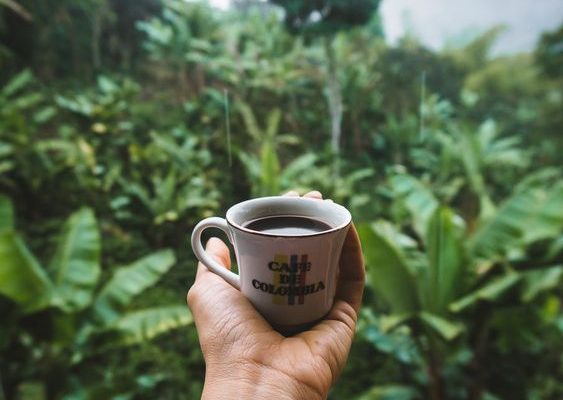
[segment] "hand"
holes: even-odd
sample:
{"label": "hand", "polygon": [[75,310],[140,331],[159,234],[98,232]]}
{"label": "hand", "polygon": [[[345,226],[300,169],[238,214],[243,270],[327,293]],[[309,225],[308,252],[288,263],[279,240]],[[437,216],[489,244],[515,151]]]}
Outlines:
{"label": "hand", "polygon": [[[231,398],[254,399],[268,398],[283,399],[326,399],[329,391],[345,364],[353,340],[358,311],[360,307],[364,285],[365,274],[360,242],[356,230],[352,224],[345,240],[341,256],[339,278],[333,307],[325,318],[309,330],[291,337],[284,337],[272,328],[240,292],[200,263],[198,267],[195,283],[188,292],[187,301],[193,315],[206,365],[206,374],[202,399],[226,399]],[[207,242],[206,251],[228,269],[231,265],[229,251],[226,245],[217,238],[212,238]],[[319,192],[309,192],[306,197],[323,199]],[[286,195],[297,196],[294,191]]]}

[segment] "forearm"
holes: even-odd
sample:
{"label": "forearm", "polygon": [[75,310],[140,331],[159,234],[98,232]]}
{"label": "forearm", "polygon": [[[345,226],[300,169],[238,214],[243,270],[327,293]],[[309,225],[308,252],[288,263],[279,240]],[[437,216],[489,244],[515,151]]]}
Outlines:
{"label": "forearm", "polygon": [[288,400],[326,400],[328,393],[321,393],[314,388],[294,378],[280,372],[267,367],[253,365],[255,366],[243,366],[233,367],[228,370],[215,370],[212,368],[207,370],[202,396],[202,400],[211,400],[237,398],[238,399],[265,399]]}

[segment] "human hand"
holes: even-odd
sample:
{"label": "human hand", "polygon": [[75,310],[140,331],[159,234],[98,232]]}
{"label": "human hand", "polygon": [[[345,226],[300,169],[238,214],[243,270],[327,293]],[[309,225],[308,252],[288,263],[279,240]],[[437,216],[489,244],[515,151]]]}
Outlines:
{"label": "human hand", "polygon": [[[188,292],[187,301],[193,315],[206,365],[206,375],[202,399],[253,398],[298,399],[324,399],[344,366],[352,343],[364,286],[365,274],[360,242],[353,224],[346,237],[341,255],[339,278],[333,307],[324,319],[309,330],[290,337],[284,337],[270,326],[240,291],[199,263],[195,282]],[[231,264],[228,247],[218,238],[210,238],[205,250],[220,263],[230,269]],[[308,193],[305,197],[322,199],[322,195],[317,191]],[[286,195],[297,196],[294,191]]]}

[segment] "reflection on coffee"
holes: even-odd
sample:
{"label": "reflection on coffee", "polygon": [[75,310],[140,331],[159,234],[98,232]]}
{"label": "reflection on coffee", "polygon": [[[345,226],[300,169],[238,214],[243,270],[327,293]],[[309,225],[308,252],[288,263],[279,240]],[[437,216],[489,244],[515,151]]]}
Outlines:
{"label": "reflection on coffee", "polygon": [[252,230],[269,234],[280,235],[304,235],[318,233],[332,229],[332,227],[325,222],[309,217],[285,215],[279,215],[256,219],[244,224],[245,228]]}

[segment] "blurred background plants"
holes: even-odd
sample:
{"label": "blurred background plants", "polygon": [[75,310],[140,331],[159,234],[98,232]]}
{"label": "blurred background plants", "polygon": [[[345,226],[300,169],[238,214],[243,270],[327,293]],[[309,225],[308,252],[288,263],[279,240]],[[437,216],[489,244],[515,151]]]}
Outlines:
{"label": "blurred background plants", "polygon": [[[559,399],[563,397],[563,316],[561,310],[563,270],[562,79],[561,58],[562,28],[544,34],[532,53],[495,57],[489,53],[502,28],[493,28],[461,47],[434,52],[409,35],[393,47],[384,43],[378,1],[272,2],[237,1],[227,13],[202,3],[171,0],[114,1],[98,0],[0,2],[0,399],[198,398],[205,370],[184,295],[194,278],[195,260],[185,240],[195,223],[249,197],[315,189],[350,208],[363,240],[368,276],[364,305],[349,362],[330,399]],[[300,25],[302,19],[330,3],[331,11]]]}

